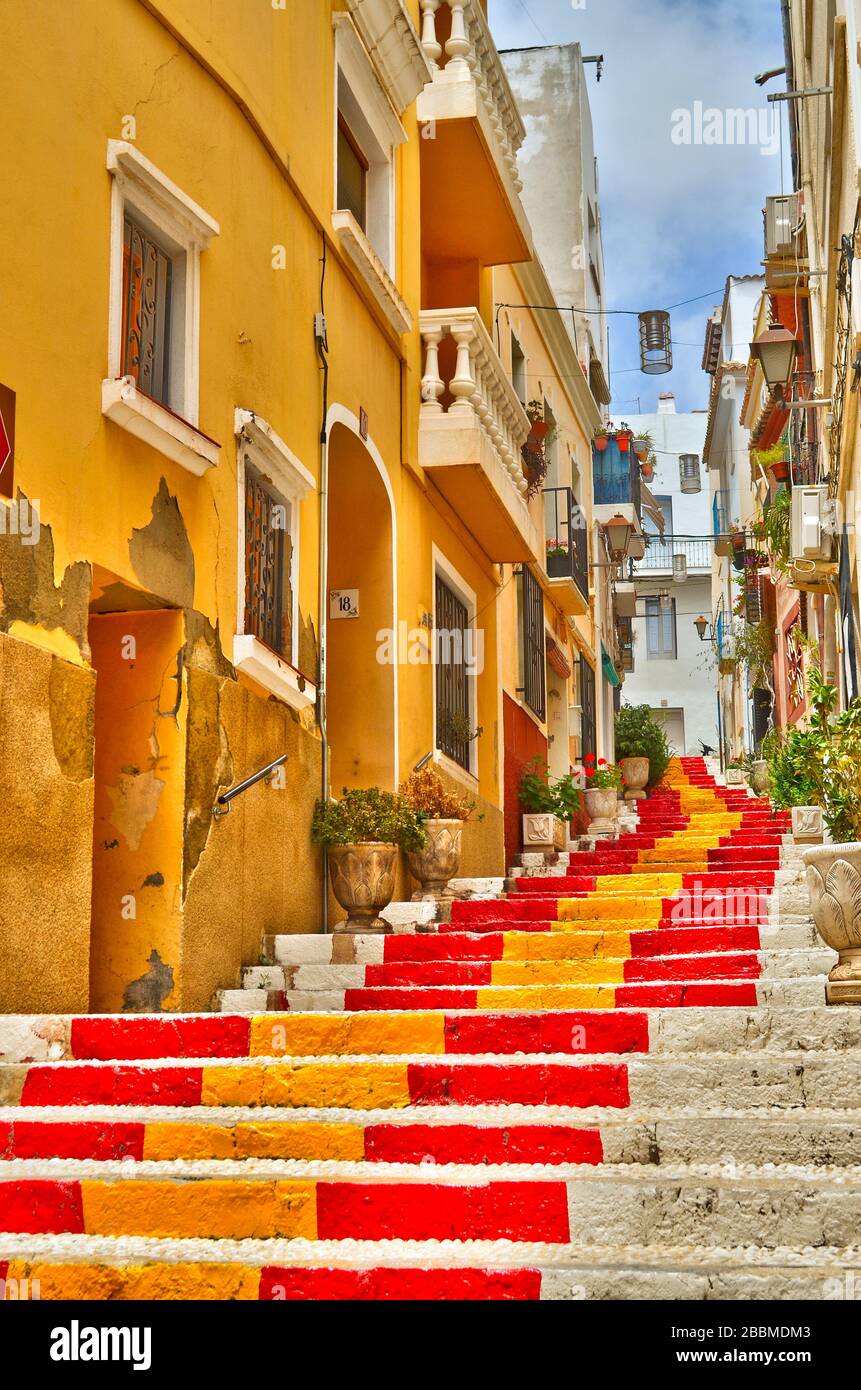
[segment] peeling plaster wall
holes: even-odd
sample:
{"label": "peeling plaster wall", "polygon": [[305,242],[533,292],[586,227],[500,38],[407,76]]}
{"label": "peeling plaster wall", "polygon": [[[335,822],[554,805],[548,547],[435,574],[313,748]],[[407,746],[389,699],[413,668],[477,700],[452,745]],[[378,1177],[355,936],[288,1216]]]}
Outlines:
{"label": "peeling plaster wall", "polygon": [[92,672],[61,660],[43,649],[0,633],[0,803],[3,813],[3,833],[0,837],[0,1012],[85,1012],[88,1004],[89,934],[93,797],[93,718],[95,678]]}
{"label": "peeling plaster wall", "polygon": [[[214,990],[239,984],[240,965],[258,963],[263,934],[319,930],[321,855],[310,846],[308,830],[320,783],[320,743],[287,707],[273,699],[264,699],[240,683],[191,667],[187,672],[188,707],[185,833],[182,1009],[208,1009]],[[218,792],[286,752],[288,756],[282,790],[261,782],[239,796],[228,814],[213,822],[212,809]]]}
{"label": "peeling plaster wall", "polygon": [[93,844],[91,1007],[95,1012],[154,1012],[179,1008],[182,961],[181,877],[182,869],[182,824],[185,788],[185,706],[182,696],[183,617],[178,610],[155,610],[92,616],[89,629],[93,664],[96,669],[95,809]]}

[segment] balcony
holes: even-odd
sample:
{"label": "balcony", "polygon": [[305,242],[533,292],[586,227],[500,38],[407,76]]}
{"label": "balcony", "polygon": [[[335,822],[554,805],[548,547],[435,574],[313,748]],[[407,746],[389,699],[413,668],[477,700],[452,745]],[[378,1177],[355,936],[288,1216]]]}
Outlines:
{"label": "balcony", "polygon": [[522,469],[521,449],[530,429],[528,418],[506,374],[477,308],[422,311],[420,321],[425,353],[419,440],[419,463],[494,563],[536,561],[545,549],[526,503],[527,483]]}
{"label": "balcony", "polygon": [[685,558],[688,573],[710,573],[712,567],[713,545],[711,541],[704,539],[684,540],[671,537],[664,539],[649,533],[649,543],[644,557],[635,563],[634,574],[673,574],[675,559]]}
{"label": "balcony", "polygon": [[588,536],[586,518],[575,499],[571,487],[544,488],[543,494],[545,521],[545,572],[547,576],[547,590],[552,598],[566,615],[586,614],[589,606]]}
{"label": "balcony", "polygon": [[630,445],[626,451],[620,450],[616,435],[609,435],[602,450],[593,444],[592,452],[594,517],[603,526],[619,516],[640,531],[641,501],[641,488],[639,463]]}
{"label": "balcony", "polygon": [[[431,260],[476,261],[485,266],[520,262],[531,258],[531,231],[521,200],[516,158],[526,132],[479,0],[421,0],[423,18],[422,45],[433,76],[417,99],[417,115],[422,128],[421,159],[422,228],[424,248]],[[481,217],[469,216],[468,208],[482,209]]]}

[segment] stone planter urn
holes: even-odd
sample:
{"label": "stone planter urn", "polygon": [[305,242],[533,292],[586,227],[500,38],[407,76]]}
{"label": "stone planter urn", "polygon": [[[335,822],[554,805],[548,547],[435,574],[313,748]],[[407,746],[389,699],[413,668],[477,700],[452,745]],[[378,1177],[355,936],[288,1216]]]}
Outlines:
{"label": "stone planter urn", "polygon": [[645,788],[648,781],[649,771],[649,760],[645,757],[632,756],[620,759],[620,764],[625,781],[624,797],[625,801],[638,801],[646,798]]}
{"label": "stone planter urn", "polygon": [[744,786],[744,771],[740,768],[727,768],[725,775],[726,786]]}
{"label": "stone planter urn", "polygon": [[824,821],[822,808],[818,806],[796,806],[791,808],[791,818],[793,839],[796,844],[822,844],[824,837]]}
{"label": "stone planter urn", "polygon": [[751,786],[754,792],[759,796],[766,794],[769,788],[769,770],[767,760],[755,760],[752,766],[751,777]]}
{"label": "stone planter urn", "polygon": [[568,830],[567,824],[551,813],[539,812],[541,813],[524,813],[522,819],[523,842],[524,852],[565,850],[567,844]]}
{"label": "stone planter urn", "polygon": [[462,846],[463,821],[459,819],[428,819],[423,823],[428,838],[423,850],[406,853],[410,872],[419,882],[420,888],[413,893],[412,902],[430,898],[437,900],[449,899],[453,896],[448,890],[448,881],[457,875],[460,865]]}
{"label": "stone planter urn", "polygon": [[330,880],[333,893],[338,902],[347,912],[347,919],[333,928],[334,932],[366,933],[390,931],[390,927],[378,913],[391,902],[395,889],[395,872],[398,849],[396,845],[377,842],[367,842],[350,845],[332,846],[328,850]]}
{"label": "stone planter urn", "polygon": [[826,1003],[831,1004],[861,1004],[861,841],[839,844],[828,844],[809,849],[804,854],[812,911],[817,931],[824,941],[839,954],[838,963],[831,969],[826,986]]}
{"label": "stone planter urn", "polygon": [[616,829],[617,792],[614,787],[602,789],[591,788],[584,792],[585,808],[590,817],[590,822],[586,833],[591,836],[604,837],[614,834]]}

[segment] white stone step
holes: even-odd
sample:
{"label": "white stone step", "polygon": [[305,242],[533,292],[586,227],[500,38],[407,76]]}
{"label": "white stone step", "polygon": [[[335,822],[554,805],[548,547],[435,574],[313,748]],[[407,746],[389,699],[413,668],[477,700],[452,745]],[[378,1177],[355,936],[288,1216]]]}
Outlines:
{"label": "white stone step", "polygon": [[282,990],[286,988],[287,982],[283,968],[271,965],[244,967],[242,971],[243,990]]}
{"label": "white stone step", "polygon": [[[52,1264],[98,1264],[107,1283],[122,1266],[231,1265],[241,1269],[271,1267],[366,1269],[439,1269],[534,1270],[540,1279],[540,1299],[572,1301],[690,1300],[694,1301],[843,1300],[854,1298],[861,1283],[861,1248],[846,1246],[819,1249],[783,1247],[772,1251],[753,1246],[724,1249],[678,1244],[662,1246],[585,1246],[537,1244],[508,1241],[354,1241],[157,1239],[68,1235],[32,1236],[9,1236],[5,1254],[40,1274],[44,1291]],[[296,1305],[284,1301],[291,1318]]]}

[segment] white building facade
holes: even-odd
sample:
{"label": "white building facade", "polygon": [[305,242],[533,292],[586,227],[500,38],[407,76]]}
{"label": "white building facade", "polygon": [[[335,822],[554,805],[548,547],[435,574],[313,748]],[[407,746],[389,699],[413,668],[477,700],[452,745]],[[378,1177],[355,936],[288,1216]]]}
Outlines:
{"label": "white building facade", "polygon": [[[654,473],[647,484],[664,517],[663,537],[655,521],[644,511],[643,524],[650,541],[643,560],[633,562],[630,576],[633,581],[635,602],[631,626],[633,641],[622,694],[624,703],[649,705],[664,725],[675,754],[700,754],[703,746],[718,749],[716,688],[709,646],[700,640],[694,621],[699,614],[711,614],[713,554],[711,504],[707,475],[702,462],[708,412],[677,413],[674,396],[667,391],[659,399],[656,412],[626,418],[635,436],[648,434],[653,441]],[[689,458],[687,488],[699,483],[698,491],[682,491],[680,459]]]}

